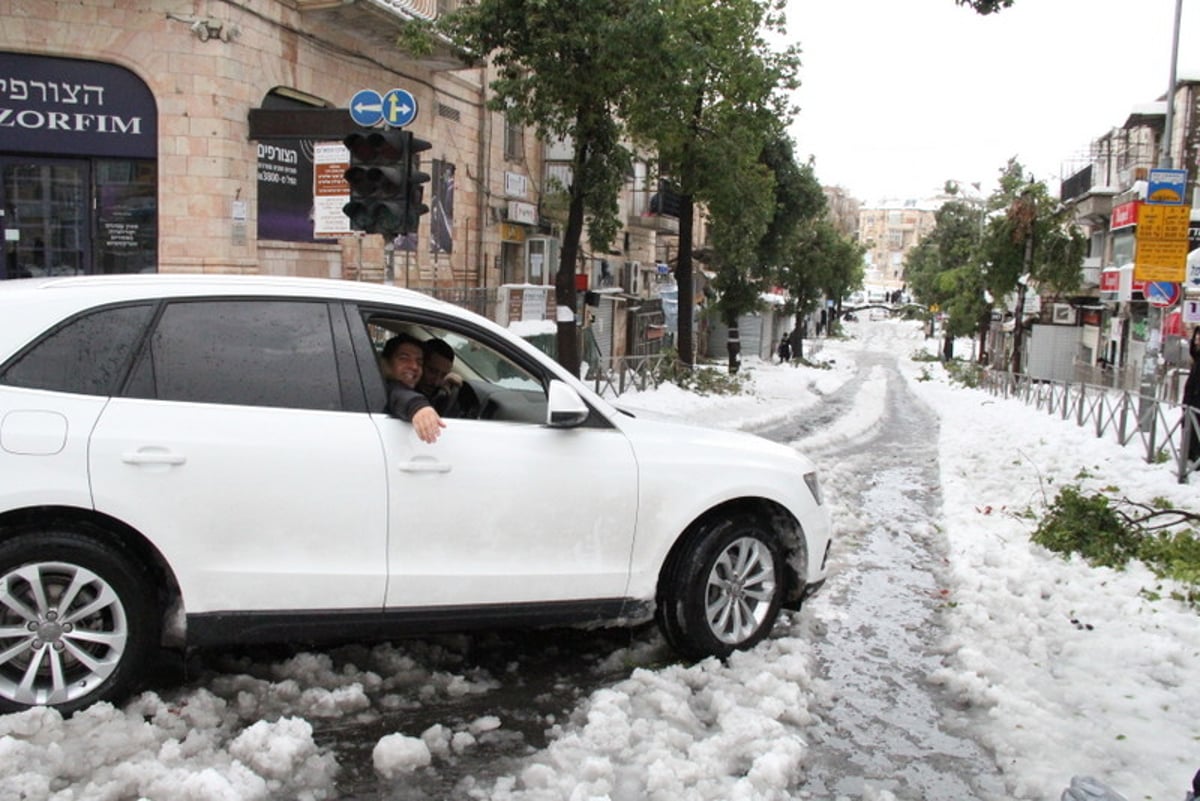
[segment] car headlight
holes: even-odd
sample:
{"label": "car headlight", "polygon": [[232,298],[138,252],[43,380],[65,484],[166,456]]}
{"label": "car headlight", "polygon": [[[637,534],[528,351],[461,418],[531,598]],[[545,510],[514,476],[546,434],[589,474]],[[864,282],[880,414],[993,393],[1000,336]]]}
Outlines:
{"label": "car headlight", "polygon": [[823,503],[823,499],[817,474],[814,470],[813,472],[808,472],[803,475],[804,480],[816,502],[819,506]]}

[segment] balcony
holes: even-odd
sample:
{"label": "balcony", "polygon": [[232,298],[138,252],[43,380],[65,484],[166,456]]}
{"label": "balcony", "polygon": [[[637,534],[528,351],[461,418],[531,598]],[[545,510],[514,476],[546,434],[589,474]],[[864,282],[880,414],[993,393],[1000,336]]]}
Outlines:
{"label": "balcony", "polygon": [[[292,0],[307,26],[320,30],[323,35],[352,50],[359,51],[374,49],[401,54],[396,45],[397,36],[406,25],[415,20],[431,20],[455,10],[462,4],[462,0]],[[466,66],[449,44],[441,43],[434,46],[431,52],[416,57],[406,53],[408,60],[429,71],[445,71],[462,69]]]}
{"label": "balcony", "polygon": [[629,205],[626,225],[631,228],[638,228],[668,235],[679,235],[679,223],[677,205],[677,197],[670,193],[676,200],[675,214],[671,214],[670,201],[663,203],[661,193],[651,190],[632,190],[628,193]]}

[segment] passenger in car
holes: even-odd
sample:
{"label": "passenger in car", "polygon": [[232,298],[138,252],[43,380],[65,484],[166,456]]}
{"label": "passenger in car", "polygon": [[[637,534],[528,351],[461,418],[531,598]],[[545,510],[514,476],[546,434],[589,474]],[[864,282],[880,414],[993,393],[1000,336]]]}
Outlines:
{"label": "passenger in car", "polygon": [[391,338],[385,343],[382,353],[383,370],[387,378],[388,398],[386,411],[392,416],[412,423],[414,430],[422,441],[432,444],[437,440],[445,424],[432,404],[417,388],[423,371],[424,355],[422,343],[412,335],[401,333]]}
{"label": "passenger in car", "polygon": [[431,403],[436,411],[443,417],[459,416],[457,399],[462,380],[460,376],[452,372],[455,356],[453,348],[443,340],[438,338],[430,338],[423,343],[424,361],[422,374],[416,387]]}

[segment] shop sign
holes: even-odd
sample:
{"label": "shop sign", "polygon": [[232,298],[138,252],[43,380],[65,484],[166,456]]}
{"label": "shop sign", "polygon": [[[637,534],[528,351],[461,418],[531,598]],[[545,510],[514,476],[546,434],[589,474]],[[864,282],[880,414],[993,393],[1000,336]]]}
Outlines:
{"label": "shop sign", "polygon": [[1200,324],[1200,299],[1190,299],[1184,301],[1181,311],[1183,322],[1187,324]]}
{"label": "shop sign", "polygon": [[1123,302],[1143,299],[1146,284],[1145,280],[1133,280],[1133,266],[1128,264],[1121,267],[1112,268],[1101,271],[1100,291],[1106,293],[1116,293],[1111,297],[1106,297],[1105,300]]}
{"label": "shop sign", "polygon": [[1114,207],[1110,216],[1110,230],[1116,230],[1120,228],[1129,227],[1138,223],[1138,208],[1142,205],[1140,201],[1135,200]]}
{"label": "shop sign", "polygon": [[520,226],[508,223],[502,223],[500,226],[500,236],[502,241],[518,243],[525,241],[525,230]]}
{"label": "shop sign", "polygon": [[150,158],[157,158],[157,109],[154,96],[142,80],[123,67],[100,62],[0,52],[0,127],[6,151],[36,153],[40,155],[66,155]]}
{"label": "shop sign", "polygon": [[537,212],[536,207],[532,204],[524,202],[510,200],[508,203],[507,217],[509,221],[529,225],[535,225],[537,222]]}
{"label": "shop sign", "polygon": [[350,221],[342,209],[350,201],[350,187],[344,176],[350,162],[349,151],[345,145],[339,142],[314,143],[313,150],[314,179],[313,188],[314,238],[320,239],[346,236],[353,233]]}

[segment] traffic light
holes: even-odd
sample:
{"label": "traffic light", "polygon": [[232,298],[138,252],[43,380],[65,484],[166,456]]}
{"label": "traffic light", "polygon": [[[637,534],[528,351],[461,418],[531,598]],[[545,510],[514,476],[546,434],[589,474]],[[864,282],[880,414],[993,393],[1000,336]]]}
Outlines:
{"label": "traffic light", "polygon": [[343,206],[343,211],[349,219],[352,229],[382,235],[387,239],[416,231],[420,216],[429,209],[421,203],[422,195],[421,183],[428,181],[429,176],[419,172],[419,152],[431,148],[430,142],[415,139],[410,132],[394,129],[364,130],[350,134],[343,140],[350,153],[350,166],[343,175],[350,187],[351,200]]}
{"label": "traffic light", "polygon": [[402,233],[411,233],[417,231],[421,216],[429,211],[429,207],[423,202],[424,184],[430,181],[430,175],[420,170],[420,153],[433,147],[430,142],[410,136],[407,149],[408,159],[405,181],[405,196],[406,202]]}

